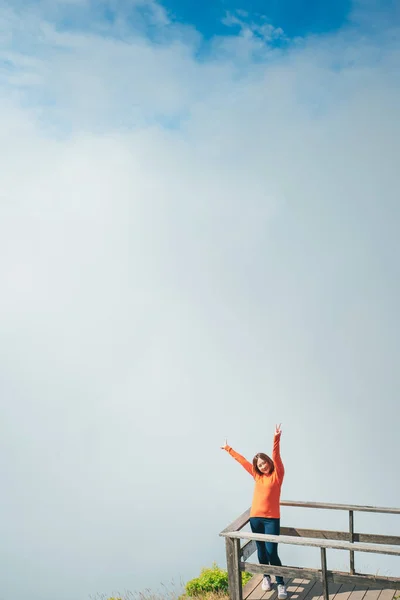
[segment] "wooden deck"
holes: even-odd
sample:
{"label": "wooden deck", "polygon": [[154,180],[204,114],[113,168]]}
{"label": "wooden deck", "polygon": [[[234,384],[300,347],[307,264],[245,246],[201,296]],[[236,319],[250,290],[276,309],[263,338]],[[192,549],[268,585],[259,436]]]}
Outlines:
{"label": "wooden deck", "polygon": [[[366,587],[348,584],[332,583],[329,586],[329,600],[393,600],[398,595],[400,599],[400,590],[388,589],[384,589],[378,585],[373,585]],[[323,600],[323,589],[321,581],[295,578],[286,580],[288,596],[288,600]],[[277,593],[276,584],[273,584],[273,589],[268,592],[264,592],[261,588],[262,575],[256,575],[243,587],[243,600],[277,600]]]}
{"label": "wooden deck", "polygon": [[[249,522],[250,508],[237,518],[219,534],[225,539],[230,600],[277,600],[276,586],[269,592],[264,592],[261,588],[262,573],[283,576],[287,585],[289,600],[391,600],[400,599],[400,577],[366,574],[356,571],[354,561],[356,553],[369,553],[396,556],[400,557],[400,536],[363,533],[354,530],[354,512],[400,514],[400,508],[396,508],[335,504],[298,501],[281,501],[281,506],[291,506],[318,509],[347,511],[349,516],[349,528],[348,532],[283,527],[279,536],[253,533],[242,530]],[[256,542],[275,543],[318,548],[320,552],[321,568],[305,568],[297,566],[268,566],[248,562],[249,557],[256,552]],[[333,550],[343,550],[349,553],[349,572],[328,570],[327,552]],[[243,571],[255,574],[243,589],[241,575]]]}

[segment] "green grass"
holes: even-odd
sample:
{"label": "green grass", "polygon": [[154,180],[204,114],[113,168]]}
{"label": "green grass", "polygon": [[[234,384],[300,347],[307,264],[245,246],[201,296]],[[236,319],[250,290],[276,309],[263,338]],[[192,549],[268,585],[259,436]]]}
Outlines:
{"label": "green grass", "polygon": [[[118,592],[112,596],[108,596],[103,594],[92,596],[92,600],[196,600],[229,600],[228,585],[228,575],[226,570],[219,568],[215,562],[211,567],[202,569],[199,576],[187,582],[185,586],[181,585],[179,591],[172,582],[172,590],[163,585],[163,592],[157,592],[147,589],[142,592],[126,592],[122,593]],[[243,586],[251,579],[252,575],[245,572],[242,575]],[[181,593],[184,586],[184,594]]]}
{"label": "green grass", "polygon": [[[197,598],[201,597],[204,598],[211,594],[215,594],[228,596],[228,576],[227,571],[220,568],[215,562],[212,567],[203,569],[198,577],[188,582],[185,587],[186,595],[182,598]],[[242,575],[243,586],[252,576],[248,573],[244,572]],[[211,600],[208,597],[207,600]]]}

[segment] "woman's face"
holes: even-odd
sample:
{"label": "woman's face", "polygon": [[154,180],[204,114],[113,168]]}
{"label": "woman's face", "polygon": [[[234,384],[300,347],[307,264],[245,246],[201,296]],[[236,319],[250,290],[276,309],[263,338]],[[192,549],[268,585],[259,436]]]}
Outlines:
{"label": "woman's face", "polygon": [[258,458],[257,462],[257,466],[261,473],[266,474],[268,474],[270,469],[270,466],[268,462],[263,460],[262,458]]}

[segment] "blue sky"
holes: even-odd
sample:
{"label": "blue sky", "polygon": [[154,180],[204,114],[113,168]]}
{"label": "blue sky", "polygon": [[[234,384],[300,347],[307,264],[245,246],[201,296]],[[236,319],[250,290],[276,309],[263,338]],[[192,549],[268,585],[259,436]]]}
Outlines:
{"label": "blue sky", "polygon": [[[226,30],[223,26],[222,22],[227,12],[245,11],[250,19],[264,18],[275,27],[279,27],[283,29],[288,37],[305,36],[311,34],[318,34],[333,31],[343,26],[349,15],[351,8],[351,0],[326,1],[322,0],[249,0],[245,2],[238,1],[234,2],[223,0],[213,1],[207,0],[203,2],[194,3],[189,0],[164,0],[162,4],[178,21],[189,23],[194,26],[207,38],[216,35],[226,34]],[[231,34],[237,33],[234,27]]]}
{"label": "blue sky", "polygon": [[[166,0],[157,3],[152,0],[136,0],[131,3],[120,0],[82,0],[49,2],[44,0],[17,0],[14,6],[21,11],[45,14],[47,21],[57,23],[58,30],[73,31],[86,31],[95,30],[105,36],[116,35],[115,25],[123,18],[125,35],[140,30],[151,40],[158,42],[166,37],[172,39],[179,29],[202,37],[203,47],[219,36],[235,38],[249,27],[254,35],[264,39],[270,47],[289,43],[299,39],[307,40],[315,36],[324,37],[348,30],[359,35],[375,36],[399,23],[400,19],[400,10],[397,3],[392,0],[338,0],[334,2],[295,0],[251,0],[244,5],[226,1],[193,3],[186,0]],[[265,35],[266,26],[276,33],[266,41]],[[2,5],[7,6],[9,2],[3,1]]]}

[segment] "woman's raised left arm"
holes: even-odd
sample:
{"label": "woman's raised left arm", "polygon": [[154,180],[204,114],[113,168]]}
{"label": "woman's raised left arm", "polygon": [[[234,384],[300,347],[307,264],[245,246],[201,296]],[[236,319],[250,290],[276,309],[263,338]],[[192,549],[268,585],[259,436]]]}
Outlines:
{"label": "woman's raised left arm", "polygon": [[284,477],[285,471],[280,454],[280,440],[282,432],[281,424],[276,425],[273,444],[272,459],[274,463],[277,476],[278,480],[282,482]]}

